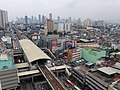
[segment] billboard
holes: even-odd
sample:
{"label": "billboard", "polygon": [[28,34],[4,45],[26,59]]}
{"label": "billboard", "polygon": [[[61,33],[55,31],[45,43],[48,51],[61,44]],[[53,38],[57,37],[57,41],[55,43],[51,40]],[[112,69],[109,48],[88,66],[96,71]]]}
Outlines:
{"label": "billboard", "polygon": [[70,51],[68,51],[68,59],[71,60],[72,60],[72,52]]}
{"label": "billboard", "polygon": [[53,53],[55,53],[57,45],[57,42],[59,41],[55,40],[51,40],[51,49]]}
{"label": "billboard", "polygon": [[51,43],[52,48],[53,47],[57,47],[57,40],[52,40]]}
{"label": "billboard", "polygon": [[76,46],[76,42],[73,40],[69,40],[71,41],[66,41],[66,48],[69,48],[70,49],[75,47]]}

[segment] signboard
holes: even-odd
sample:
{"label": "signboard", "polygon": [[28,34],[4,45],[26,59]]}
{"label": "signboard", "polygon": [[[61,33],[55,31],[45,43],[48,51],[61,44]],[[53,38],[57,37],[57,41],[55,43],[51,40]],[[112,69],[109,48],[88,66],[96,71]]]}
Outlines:
{"label": "signboard", "polygon": [[66,48],[70,48],[68,49],[75,47],[75,41],[73,40],[69,40],[71,41],[66,41]]}
{"label": "signboard", "polygon": [[70,51],[68,51],[68,59],[71,60],[72,60],[72,52]]}
{"label": "signboard", "polygon": [[52,40],[51,43],[51,49],[53,53],[55,53],[57,45],[57,40]]}
{"label": "signboard", "polygon": [[83,46],[88,47],[97,47],[101,46],[97,43],[77,43],[77,46],[82,47],[82,46],[85,47]]}
{"label": "signboard", "polygon": [[56,47],[57,45],[57,40],[52,40],[51,43],[52,47]]}

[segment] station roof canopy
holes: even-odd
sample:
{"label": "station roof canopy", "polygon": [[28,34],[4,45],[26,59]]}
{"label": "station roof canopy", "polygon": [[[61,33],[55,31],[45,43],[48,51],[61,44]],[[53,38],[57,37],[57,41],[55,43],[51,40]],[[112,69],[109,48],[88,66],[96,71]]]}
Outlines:
{"label": "station roof canopy", "polygon": [[40,60],[51,60],[51,58],[47,55],[38,47],[30,40],[28,39],[23,39],[19,41],[20,44],[27,58],[29,63],[30,63]]}

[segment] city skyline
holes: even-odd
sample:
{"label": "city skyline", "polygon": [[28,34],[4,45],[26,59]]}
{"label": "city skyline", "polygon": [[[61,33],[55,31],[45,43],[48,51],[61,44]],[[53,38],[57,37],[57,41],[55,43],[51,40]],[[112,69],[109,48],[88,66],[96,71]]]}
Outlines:
{"label": "city skyline", "polygon": [[18,1],[14,0],[7,1],[9,0],[1,0],[0,3],[0,9],[3,9],[8,11],[9,19],[9,21],[17,19],[15,18],[18,17],[22,17],[26,15],[29,16],[38,16],[40,14],[47,15],[48,18],[50,12],[51,13],[53,14],[53,18],[57,18],[57,16],[59,16],[63,18],[67,18],[70,17],[75,18],[79,18],[83,19],[90,18],[94,20],[102,19],[106,21],[109,21],[116,22],[120,23],[120,13],[118,11],[120,7],[120,1],[118,0],[114,0],[114,3],[113,0],[65,0],[67,1],[61,0],[28,0],[22,0]]}

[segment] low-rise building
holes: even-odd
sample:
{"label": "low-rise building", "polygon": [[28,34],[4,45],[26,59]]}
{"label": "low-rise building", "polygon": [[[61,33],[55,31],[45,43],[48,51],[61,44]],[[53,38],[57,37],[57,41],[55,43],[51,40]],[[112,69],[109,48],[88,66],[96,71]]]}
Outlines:
{"label": "low-rise building", "polygon": [[14,65],[14,62],[13,57],[6,54],[0,54],[0,76],[1,86],[3,90],[6,89],[16,89],[18,85],[18,81],[17,70]]}
{"label": "low-rise building", "polygon": [[113,42],[111,45],[111,47],[115,49],[119,49],[120,51],[120,43],[118,42]]}
{"label": "low-rise building", "polygon": [[82,53],[82,58],[83,58],[87,61],[89,62],[96,63],[96,62],[99,58],[106,57],[106,51],[101,49],[93,48],[88,48],[90,47],[86,48],[83,48]]}

